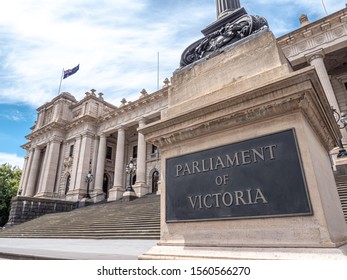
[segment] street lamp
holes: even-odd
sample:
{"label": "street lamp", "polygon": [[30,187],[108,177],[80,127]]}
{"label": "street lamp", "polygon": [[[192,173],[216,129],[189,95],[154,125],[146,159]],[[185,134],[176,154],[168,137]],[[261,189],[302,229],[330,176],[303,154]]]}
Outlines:
{"label": "street lamp", "polygon": [[133,173],[134,175],[136,172],[136,163],[134,163],[132,158],[130,158],[130,162],[127,164],[126,169],[126,173],[129,174],[129,184],[126,189],[126,191],[134,192],[134,190],[132,186]]}
{"label": "street lamp", "polygon": [[[333,113],[338,126],[340,130],[346,128],[347,124],[347,118],[346,114],[342,113],[340,114],[335,110],[337,109],[332,108]],[[339,152],[337,156],[338,158],[345,157],[347,156],[347,152],[344,148],[342,141],[342,139],[339,139],[338,143],[339,147]],[[340,124],[341,122],[342,126]]]}
{"label": "street lamp", "polygon": [[90,183],[93,181],[94,177],[91,173],[91,171],[89,171],[88,174],[87,174],[85,179],[87,183],[87,192],[85,196],[83,197],[86,198],[91,199],[89,192]]}

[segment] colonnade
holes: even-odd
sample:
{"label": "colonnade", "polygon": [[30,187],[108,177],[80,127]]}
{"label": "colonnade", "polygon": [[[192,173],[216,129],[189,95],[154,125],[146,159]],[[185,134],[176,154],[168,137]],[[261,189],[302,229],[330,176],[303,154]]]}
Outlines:
{"label": "colonnade", "polygon": [[[316,51],[305,56],[307,61],[310,65],[315,67],[318,76],[320,80],[325,93],[330,105],[337,113],[341,115],[340,109],[333,89],[326,67],[324,63],[325,54],[323,49]],[[343,144],[344,143],[347,143],[347,131],[344,129],[341,130]],[[340,123],[341,128],[344,125]]]}
{"label": "colonnade", "polygon": [[[59,183],[58,176],[62,176],[57,172],[62,170],[61,166],[63,162],[66,143],[63,139],[55,137],[44,144],[31,147],[28,151],[20,184],[20,195],[31,197],[53,197],[55,193],[58,196]],[[96,195],[103,194],[103,184],[104,178],[107,147],[107,138],[111,132],[103,132],[97,135],[88,131],[76,136],[74,144],[74,155],[71,169],[70,192],[75,192],[74,201],[79,195],[79,199],[86,190],[86,185],[85,178],[89,171],[95,171],[93,184],[94,188],[89,191]],[[122,197],[125,190],[124,181],[126,162],[125,163],[126,140],[126,127],[121,126],[117,128],[117,139],[114,172],[114,180],[112,183],[112,187],[109,191],[109,200],[117,200]],[[149,192],[149,188],[146,184],[146,144],[144,136],[138,132],[136,182],[134,188],[137,196],[143,196]],[[138,122],[138,127],[142,127],[146,124],[145,119],[141,118]],[[95,137],[93,157],[91,155],[92,149],[93,137]]]}

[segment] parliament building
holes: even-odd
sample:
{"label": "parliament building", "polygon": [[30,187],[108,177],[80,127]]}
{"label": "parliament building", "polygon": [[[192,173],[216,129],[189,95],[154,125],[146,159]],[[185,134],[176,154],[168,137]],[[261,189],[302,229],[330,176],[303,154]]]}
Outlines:
{"label": "parliament building", "polygon": [[[120,105],[107,102],[107,94],[99,93],[93,89],[85,93],[83,100],[78,100],[70,93],[64,92],[37,109],[38,115],[30,134],[26,136],[28,141],[22,147],[27,151],[18,196],[22,197],[76,202],[84,199],[94,203],[106,200],[110,201],[121,200],[131,185],[138,198],[151,193],[160,194],[161,165],[161,152],[159,148],[145,141],[145,137],[137,131],[146,125],[159,121],[167,109],[169,92],[171,88],[169,79],[166,79],[161,89],[151,94],[142,89],[137,100],[131,101],[122,100]],[[346,163],[347,159],[343,146],[347,144],[346,119],[344,115],[347,110],[347,7],[312,23],[304,14],[300,18],[300,28],[276,39],[295,72],[309,66],[315,67],[321,83],[336,119],[341,129],[342,139],[341,143],[336,143],[336,149],[331,151],[331,164],[336,174],[347,175]],[[129,172],[129,163],[133,163],[135,167]]]}

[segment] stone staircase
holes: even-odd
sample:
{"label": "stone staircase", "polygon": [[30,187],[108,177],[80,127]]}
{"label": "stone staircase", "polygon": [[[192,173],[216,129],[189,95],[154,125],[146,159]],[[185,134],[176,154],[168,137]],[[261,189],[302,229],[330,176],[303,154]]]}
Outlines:
{"label": "stone staircase", "polygon": [[48,214],[35,219],[6,229],[0,232],[0,238],[48,238],[91,239],[160,239],[160,196],[154,195],[147,195],[147,196],[128,202],[121,201],[97,204],[62,213]]}
{"label": "stone staircase", "polygon": [[343,211],[346,223],[347,223],[347,176],[336,176],[335,178],[337,186],[338,193],[340,198],[341,204]]}

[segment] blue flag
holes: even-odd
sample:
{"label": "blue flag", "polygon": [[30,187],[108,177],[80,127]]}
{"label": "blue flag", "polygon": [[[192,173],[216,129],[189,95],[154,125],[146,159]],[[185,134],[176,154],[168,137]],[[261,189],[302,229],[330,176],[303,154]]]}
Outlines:
{"label": "blue flag", "polygon": [[64,74],[63,79],[64,79],[76,73],[79,69],[79,65],[77,65],[77,66],[71,69],[64,70]]}

